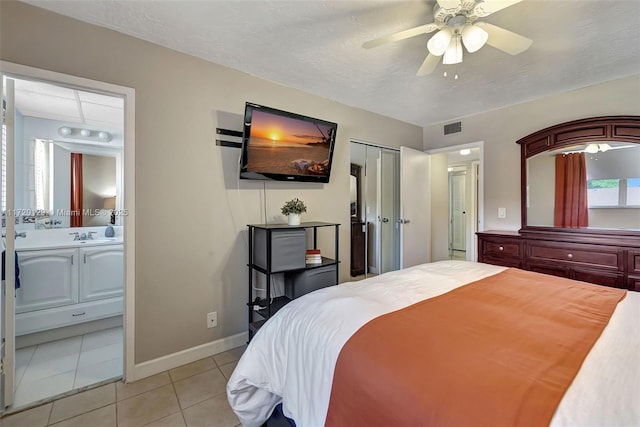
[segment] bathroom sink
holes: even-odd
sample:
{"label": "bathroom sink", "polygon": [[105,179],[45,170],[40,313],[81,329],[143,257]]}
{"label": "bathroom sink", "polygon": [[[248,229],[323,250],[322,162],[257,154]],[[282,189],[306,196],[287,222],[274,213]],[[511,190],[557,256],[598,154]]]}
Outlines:
{"label": "bathroom sink", "polygon": [[102,244],[110,242],[115,242],[117,238],[95,238],[91,239],[77,241],[74,241],[74,243],[81,244]]}
{"label": "bathroom sink", "polygon": [[35,250],[44,249],[67,248],[105,245],[122,243],[122,238],[95,238],[90,240],[37,240],[33,241],[25,240],[17,240],[15,246],[16,250]]}

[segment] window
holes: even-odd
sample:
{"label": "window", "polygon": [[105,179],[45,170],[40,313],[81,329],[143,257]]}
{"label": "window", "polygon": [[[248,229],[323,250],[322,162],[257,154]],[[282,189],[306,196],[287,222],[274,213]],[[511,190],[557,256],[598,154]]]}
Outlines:
{"label": "window", "polygon": [[615,179],[593,179],[587,181],[587,196],[589,208],[627,208],[629,207],[640,208],[640,178],[617,178]]}
{"label": "window", "polygon": [[49,209],[49,190],[50,176],[49,165],[50,161],[49,156],[49,142],[47,141],[36,139],[34,153],[34,165],[35,201],[35,209],[41,212]]}
{"label": "window", "polygon": [[640,207],[640,178],[631,178],[626,180],[627,182],[626,205],[631,206]]}

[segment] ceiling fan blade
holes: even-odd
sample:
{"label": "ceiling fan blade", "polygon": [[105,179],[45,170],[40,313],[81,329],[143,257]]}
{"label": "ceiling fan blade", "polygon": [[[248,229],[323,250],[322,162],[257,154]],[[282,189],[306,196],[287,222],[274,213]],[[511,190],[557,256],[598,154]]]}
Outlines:
{"label": "ceiling fan blade", "polygon": [[484,17],[503,9],[513,5],[522,1],[523,0],[485,0],[481,1],[475,6],[473,11],[476,16],[480,17]]}
{"label": "ceiling fan blade", "polygon": [[417,72],[416,76],[424,76],[429,74],[434,71],[434,70],[440,61],[440,57],[430,54],[429,53],[421,66]]}
{"label": "ceiling fan blade", "polygon": [[487,44],[512,55],[516,55],[525,51],[530,47],[533,41],[530,39],[497,26],[484,22],[477,22],[474,24],[485,30],[489,35],[487,42]]}
{"label": "ceiling fan blade", "polygon": [[419,35],[429,33],[439,28],[438,24],[431,23],[395,33],[375,39],[363,43],[362,47],[368,49],[376,47],[384,44],[401,40],[413,37]]}
{"label": "ceiling fan blade", "polygon": [[448,9],[448,10],[460,8],[461,4],[460,0],[437,0],[437,2],[442,9]]}

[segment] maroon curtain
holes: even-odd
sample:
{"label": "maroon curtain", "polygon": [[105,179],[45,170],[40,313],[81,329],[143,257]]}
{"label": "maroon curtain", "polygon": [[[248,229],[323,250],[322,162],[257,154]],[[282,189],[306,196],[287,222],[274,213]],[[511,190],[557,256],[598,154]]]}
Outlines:
{"label": "maroon curtain", "polygon": [[82,158],[82,154],[78,153],[71,153],[71,179],[70,192],[71,196],[70,207],[70,227],[82,227],[83,223],[83,179]]}
{"label": "maroon curtain", "polygon": [[554,222],[554,226],[559,227],[588,227],[587,185],[586,164],[584,153],[570,153],[572,154],[556,155],[555,201]]}

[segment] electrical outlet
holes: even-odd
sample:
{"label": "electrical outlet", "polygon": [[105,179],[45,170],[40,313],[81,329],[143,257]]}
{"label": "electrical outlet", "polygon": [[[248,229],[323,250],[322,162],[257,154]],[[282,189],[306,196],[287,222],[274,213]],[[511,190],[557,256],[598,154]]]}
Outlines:
{"label": "electrical outlet", "polygon": [[506,208],[501,207],[499,208],[498,209],[498,218],[506,218]]}
{"label": "electrical outlet", "polygon": [[217,326],[217,312],[211,312],[207,314],[207,328],[212,328]]}

